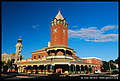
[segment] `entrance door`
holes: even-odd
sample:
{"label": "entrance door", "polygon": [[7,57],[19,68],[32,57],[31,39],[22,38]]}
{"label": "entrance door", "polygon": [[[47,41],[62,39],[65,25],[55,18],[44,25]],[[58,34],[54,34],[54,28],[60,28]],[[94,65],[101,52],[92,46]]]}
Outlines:
{"label": "entrance door", "polygon": [[62,74],[62,68],[56,68],[56,73],[58,73]]}
{"label": "entrance door", "polygon": [[69,66],[66,64],[55,64],[55,69],[56,73],[60,73],[60,74],[64,73],[64,72],[69,70]]}

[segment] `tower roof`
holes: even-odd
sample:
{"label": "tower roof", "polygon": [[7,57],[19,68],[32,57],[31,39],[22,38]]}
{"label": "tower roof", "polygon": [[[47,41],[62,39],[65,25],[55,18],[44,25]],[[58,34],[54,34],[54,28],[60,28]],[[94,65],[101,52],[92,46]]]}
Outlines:
{"label": "tower roof", "polygon": [[20,38],[16,41],[18,42],[22,42],[22,39]]}
{"label": "tower roof", "polygon": [[55,18],[58,20],[60,19],[63,20],[64,19],[60,11],[59,9],[59,11]]}

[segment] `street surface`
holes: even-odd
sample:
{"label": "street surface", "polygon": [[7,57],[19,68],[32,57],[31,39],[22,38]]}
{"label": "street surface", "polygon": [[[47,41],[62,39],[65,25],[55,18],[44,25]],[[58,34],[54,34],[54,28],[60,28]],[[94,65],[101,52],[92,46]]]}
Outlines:
{"label": "street surface", "polygon": [[0,79],[8,80],[12,80],[27,79],[35,79],[50,80],[57,80],[62,79],[66,80],[73,79],[118,79],[118,75],[112,75],[103,73],[99,74],[85,74],[79,75],[81,74],[67,75],[50,75],[46,76],[48,75],[33,74],[19,73],[20,74],[16,73],[5,73],[3,74],[2,72]]}

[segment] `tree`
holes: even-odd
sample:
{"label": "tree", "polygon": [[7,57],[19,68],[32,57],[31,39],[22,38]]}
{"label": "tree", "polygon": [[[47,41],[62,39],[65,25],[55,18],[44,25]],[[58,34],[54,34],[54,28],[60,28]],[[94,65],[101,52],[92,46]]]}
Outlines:
{"label": "tree", "polygon": [[118,57],[115,61],[115,62],[117,65],[119,61]]}
{"label": "tree", "polygon": [[108,62],[110,63],[110,67],[109,68],[113,69],[111,70],[116,69],[116,66],[114,65],[115,61],[111,60]]}
{"label": "tree", "polygon": [[112,60],[108,61],[111,63],[116,63]]}
{"label": "tree", "polygon": [[5,66],[6,62],[4,61],[2,61],[2,66]]}
{"label": "tree", "polygon": [[1,65],[2,71],[3,73],[4,70],[4,66],[5,68],[6,62],[5,61],[1,61],[2,67]]}
{"label": "tree", "polygon": [[9,69],[12,64],[12,61],[8,60],[6,65],[7,65]]}
{"label": "tree", "polygon": [[101,71],[106,71],[111,69],[112,70],[116,69],[116,65],[115,67],[114,63],[118,63],[118,57],[115,61],[111,60],[107,61],[109,62],[105,61],[102,61],[103,64],[101,68],[103,70]]}
{"label": "tree", "polygon": [[103,65],[102,64],[103,71],[105,71],[109,70],[109,63],[105,61],[102,61]]}
{"label": "tree", "polygon": [[116,66],[114,64],[110,64],[112,70],[116,69]]}

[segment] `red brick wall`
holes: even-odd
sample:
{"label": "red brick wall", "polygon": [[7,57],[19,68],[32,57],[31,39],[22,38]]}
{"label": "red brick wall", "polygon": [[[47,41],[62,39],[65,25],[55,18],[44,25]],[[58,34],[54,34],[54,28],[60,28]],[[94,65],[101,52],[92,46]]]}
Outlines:
{"label": "red brick wall", "polygon": [[83,59],[84,62],[88,63],[88,60],[91,60],[91,63],[96,64],[102,65],[100,64],[102,64],[101,60],[93,58],[91,59]]}
{"label": "red brick wall", "polygon": [[91,60],[92,65],[93,64],[97,64],[97,67],[95,67],[99,70],[102,68],[100,68],[102,64],[102,61],[98,59],[92,58],[90,59],[83,59],[83,62],[88,63],[89,63],[88,60]]}
{"label": "red brick wall", "polygon": [[87,59],[83,59],[83,62],[87,63],[89,61]]}
{"label": "red brick wall", "polygon": [[32,54],[32,61],[34,58],[34,56],[36,56],[36,60],[40,59],[39,58],[39,54],[40,56],[41,61],[44,55],[47,56],[49,55],[45,52],[42,53],[40,53]]}
{"label": "red brick wall", "polygon": [[75,59],[75,53],[73,53],[73,59]]}
{"label": "red brick wall", "polygon": [[38,55],[39,54],[32,54],[32,61],[34,58],[34,56],[36,56],[36,60]]}
{"label": "red brick wall", "polygon": [[[56,24],[55,26],[51,26],[51,46],[56,45],[64,45],[68,46],[68,28],[63,26],[62,24]],[[54,32],[54,29],[57,29],[57,32]],[[63,28],[65,30],[65,34],[64,35]]]}

